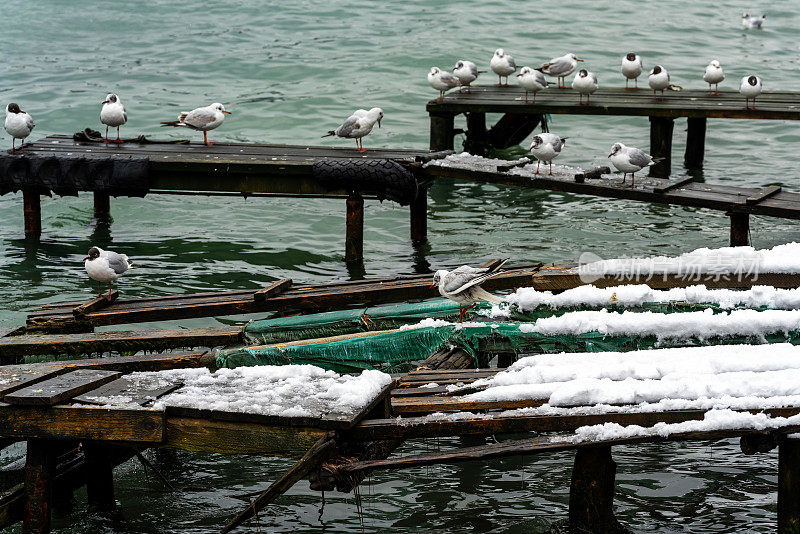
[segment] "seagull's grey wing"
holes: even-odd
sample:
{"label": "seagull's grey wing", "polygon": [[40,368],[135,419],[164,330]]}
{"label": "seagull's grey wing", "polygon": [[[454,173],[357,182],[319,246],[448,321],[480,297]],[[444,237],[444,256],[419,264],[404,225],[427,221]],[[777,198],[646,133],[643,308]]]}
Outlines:
{"label": "seagull's grey wing", "polygon": [[534,70],[535,81],[541,85],[545,86],[549,85],[545,76],[542,72],[538,70]]}
{"label": "seagull's grey wing", "polygon": [[478,275],[487,272],[487,268],[481,267],[474,267],[467,265],[463,265],[451,271],[451,273],[466,274]]}
{"label": "seagull's grey wing", "polygon": [[471,75],[477,78],[479,73],[478,74],[478,69],[476,65],[474,63],[470,65],[470,71]]}
{"label": "seagull's grey wing", "polygon": [[119,275],[123,273],[128,270],[129,266],[128,260],[126,255],[122,255],[114,252],[108,252],[107,250],[106,256],[109,266],[115,273]]}
{"label": "seagull's grey wing", "polygon": [[350,137],[353,131],[360,128],[359,120],[359,116],[355,115],[350,116],[347,120],[335,130],[335,134],[340,137]]}
{"label": "seagull's grey wing", "polygon": [[547,65],[547,69],[551,75],[557,76],[563,73],[567,72],[572,69],[572,64],[568,60],[559,58],[546,64]]}
{"label": "seagull's grey wing", "polygon": [[634,165],[641,167],[645,167],[649,165],[652,161],[652,157],[639,149],[633,148],[629,150],[629,161]]}
{"label": "seagull's grey wing", "polygon": [[495,271],[478,275],[463,273],[455,277],[445,285],[445,289],[447,293],[454,294],[460,293],[475,286],[478,286],[487,280],[501,273],[501,271]]}
{"label": "seagull's grey wing", "polygon": [[459,80],[454,76],[448,72],[442,71],[440,75],[440,79],[446,84],[451,87],[455,87],[455,86],[459,85]]}
{"label": "seagull's grey wing", "polygon": [[26,114],[26,123],[27,127],[31,130],[35,127],[35,124],[33,119],[30,114]]}
{"label": "seagull's grey wing", "polygon": [[516,70],[517,67],[514,58],[510,56],[507,56],[507,59],[509,67],[515,70]]}
{"label": "seagull's grey wing", "polygon": [[195,128],[202,128],[215,121],[216,120],[216,116],[214,112],[206,108],[198,108],[188,113],[183,120],[184,123]]}
{"label": "seagull's grey wing", "polygon": [[591,73],[591,78],[594,84],[597,85],[598,83],[598,81],[596,75],[593,73]]}
{"label": "seagull's grey wing", "polygon": [[127,113],[123,105],[123,119],[126,124],[128,119]]}

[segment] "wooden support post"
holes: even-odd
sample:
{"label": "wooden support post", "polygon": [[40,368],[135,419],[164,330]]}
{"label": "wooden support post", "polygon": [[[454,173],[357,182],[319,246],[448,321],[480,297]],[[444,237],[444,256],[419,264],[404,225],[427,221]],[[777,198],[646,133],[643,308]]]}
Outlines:
{"label": "wooden support post", "polygon": [[28,190],[23,190],[24,214],[24,219],[25,235],[26,239],[32,239],[37,240],[40,238],[42,229],[41,218],[41,206],[40,195],[36,192]]}
{"label": "wooden support post", "polygon": [[703,169],[704,151],[707,121],[706,117],[698,118],[691,117],[687,119],[687,136],[684,160],[684,166],[689,170],[698,170]]}
{"label": "wooden support post", "polygon": [[730,218],[730,246],[747,246],[749,243],[749,213],[733,212],[726,213]]}
{"label": "wooden support post", "polygon": [[364,201],[360,194],[356,192],[352,192],[346,201],[347,210],[346,219],[345,260],[348,263],[355,262],[359,262],[363,260],[363,231],[364,209]]}
{"label": "wooden support post", "polygon": [[426,242],[427,238],[427,194],[428,188],[425,186],[419,186],[417,192],[417,197],[410,203],[410,235],[411,239],[414,244],[421,244]]}
{"label": "wooden support post", "polygon": [[778,534],[800,533],[800,439],[785,437],[779,446],[778,501]]}
{"label": "wooden support post", "polygon": [[97,443],[85,442],[83,446],[86,460],[86,476],[87,500],[89,505],[105,511],[114,509],[115,505],[113,477],[113,469],[114,465],[109,446]]}
{"label": "wooden support post", "polygon": [[486,124],[486,113],[472,112],[466,115],[467,130],[466,133],[466,140],[464,146],[465,151],[471,154],[483,156],[487,153],[489,147],[488,144]]}
{"label": "wooden support post", "polygon": [[27,451],[25,477],[25,500],[23,520],[23,534],[45,534],[50,532],[50,527],[53,487],[58,453],[60,449],[53,440],[37,439],[30,439],[27,443]]}
{"label": "wooden support post", "polygon": [[450,113],[444,114],[430,114],[430,149],[435,151],[448,150],[453,150],[454,146],[454,115]]}
{"label": "wooden support post", "polygon": [[110,217],[110,196],[108,193],[100,192],[94,192],[94,218],[100,220],[108,220]]}
{"label": "wooden support post", "polygon": [[673,118],[658,117],[650,116],[650,153],[655,158],[665,158],[661,162],[650,167],[649,176],[660,178],[669,178],[671,171],[671,161],[672,139],[674,124]]}
{"label": "wooden support post", "polygon": [[627,531],[620,525],[613,512],[613,501],[616,465],[612,459],[610,446],[578,447],[576,454],[571,480],[569,504],[569,526],[573,529],[599,534],[609,534]]}

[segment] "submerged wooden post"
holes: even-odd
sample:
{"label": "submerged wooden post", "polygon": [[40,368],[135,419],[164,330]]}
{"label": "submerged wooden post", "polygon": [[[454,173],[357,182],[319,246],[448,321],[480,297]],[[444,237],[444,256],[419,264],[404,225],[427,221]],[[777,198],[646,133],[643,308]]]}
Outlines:
{"label": "submerged wooden post", "polygon": [[55,475],[57,457],[59,449],[52,440],[38,439],[29,439],[27,443],[27,452],[25,474],[25,500],[23,520],[23,534],[45,534],[50,532],[51,511],[53,491],[53,483]]}
{"label": "submerged wooden post", "polygon": [[37,192],[29,190],[23,190],[24,218],[25,237],[28,239],[39,239],[42,230],[41,217],[41,205],[40,196]]}
{"label": "submerged wooden post", "polygon": [[727,214],[730,218],[730,246],[747,246],[749,243],[749,213],[734,212],[730,212]]}
{"label": "submerged wooden post", "polygon": [[364,201],[360,194],[352,191],[346,202],[347,209],[346,218],[345,260],[345,262],[357,262],[363,260],[363,231],[364,209]]}
{"label": "submerged wooden post", "polygon": [[687,119],[687,136],[684,160],[684,166],[689,170],[700,170],[703,166],[705,140],[707,123],[707,119],[704,117],[695,118],[691,117]]}
{"label": "submerged wooden post", "polygon": [[430,149],[435,151],[448,150],[453,150],[454,146],[454,114],[450,113],[438,114],[430,113]]}
{"label": "submerged wooden post", "polygon": [[626,531],[620,524],[613,513],[613,501],[616,465],[612,459],[610,446],[590,446],[577,449],[571,480],[569,504],[569,527],[598,534],[609,534]]}
{"label": "submerged wooden post", "polygon": [[100,192],[94,192],[94,215],[95,219],[108,219],[110,216],[110,196],[108,193]]}
{"label": "submerged wooden post", "polygon": [[420,186],[417,191],[417,197],[410,203],[410,235],[411,239],[414,244],[423,244],[427,239],[427,192],[428,188],[425,186]]}
{"label": "submerged wooden post", "polygon": [[488,142],[486,124],[486,113],[472,112],[466,114],[466,121],[467,125],[466,138],[464,149],[471,154],[484,156],[488,149]]}
{"label": "submerged wooden post", "polygon": [[85,441],[83,445],[86,461],[86,476],[87,498],[88,504],[102,510],[112,510],[115,506],[113,475],[113,469],[114,465],[110,452],[109,446]]}
{"label": "submerged wooden post", "polygon": [[787,437],[779,444],[778,503],[778,534],[787,534],[800,532],[800,439]]}
{"label": "submerged wooden post", "polygon": [[650,153],[655,158],[659,157],[665,159],[659,163],[650,167],[649,176],[660,178],[668,178],[671,172],[671,161],[672,139],[674,124],[673,118],[658,117],[650,116]]}

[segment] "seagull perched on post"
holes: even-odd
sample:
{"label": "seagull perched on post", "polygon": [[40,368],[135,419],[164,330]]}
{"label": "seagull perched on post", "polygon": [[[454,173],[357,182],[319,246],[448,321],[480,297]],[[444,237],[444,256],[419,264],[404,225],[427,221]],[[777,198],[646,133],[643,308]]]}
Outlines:
{"label": "seagull perched on post", "polygon": [[586,105],[589,105],[589,97],[598,89],[598,82],[595,74],[584,69],[581,69],[573,80],[572,85],[573,89],[579,92],[579,105],[583,105],[582,99],[584,94],[587,96],[587,100]]}
{"label": "seagull perched on post", "polygon": [[[110,300],[111,298],[111,283],[119,278],[133,265],[125,254],[121,254],[111,251],[106,251],[96,246],[89,248],[88,254],[84,259],[85,268],[89,276],[94,280],[98,281],[98,296],[104,296]],[[109,283],[109,293],[105,295],[102,294],[101,287],[102,283]]]}
{"label": "seagull perched on post", "polygon": [[[746,109],[755,109],[755,98],[761,94],[762,90],[762,81],[758,76],[752,75],[743,77],[741,80],[739,92],[746,97]],[[752,108],[749,106],[749,101],[752,97],[753,103]]]}
{"label": "seagull perched on post", "polygon": [[[725,77],[719,61],[713,60],[706,68],[702,79],[709,84],[709,94],[719,95],[718,84],[723,81]],[[715,88],[714,92],[711,91],[711,85],[714,84]]]}
{"label": "seagull perched on post", "polygon": [[457,268],[452,271],[439,270],[434,274],[433,281],[430,287],[432,288],[438,285],[439,292],[442,296],[459,304],[460,312],[458,322],[462,321],[464,314],[478,302],[488,302],[496,304],[502,303],[503,299],[485,291],[479,285],[503,272],[498,269],[508,260],[504,260],[497,265],[489,268],[477,268],[465,265]]}
{"label": "seagull perched on post", "polygon": [[[490,69],[498,75],[499,82],[498,86],[508,86],[508,76],[515,72],[517,67],[514,59],[512,56],[505,53],[504,49],[500,48],[495,51],[495,52],[490,62]],[[507,79],[504,85],[502,79],[504,77]]]}
{"label": "seagull perched on post", "polygon": [[12,138],[12,147],[11,152],[16,152],[15,139],[22,139],[20,150],[18,151],[22,152],[24,148],[24,139],[29,136],[35,126],[35,124],[31,116],[24,111],[22,111],[16,103],[8,103],[6,110],[6,117],[4,125],[6,131]]}
{"label": "seagull perched on post", "polygon": [[558,87],[564,89],[566,88],[565,81],[566,76],[570,75],[577,67],[577,62],[583,62],[584,60],[580,59],[572,52],[560,57],[551,59],[549,62],[545,63],[541,66],[541,70],[546,74],[558,78]]}
{"label": "seagull perched on post", "polygon": [[435,89],[440,92],[439,103],[444,99],[445,92],[460,85],[460,80],[453,75],[436,67],[432,67],[427,76],[428,83]]}
{"label": "seagull perched on post", "polygon": [[454,65],[453,74],[459,81],[461,87],[467,87],[469,93],[469,88],[471,83],[476,80],[480,73],[477,68],[476,64],[473,62],[465,60],[460,60]]}
{"label": "seagull perched on post", "polygon": [[626,174],[631,173],[631,187],[634,187],[634,173],[642,169],[653,165],[663,160],[665,158],[654,158],[640,149],[633,147],[629,147],[621,143],[615,143],[612,147],[611,152],[608,157],[611,158],[611,162],[618,170],[623,172],[623,183],[625,183]]}
{"label": "seagull perched on post", "polygon": [[[630,51],[627,55],[623,57],[622,62],[621,71],[626,79],[626,89],[638,89],[638,77],[642,74],[643,70],[642,60],[640,56]],[[629,88],[629,79],[635,79],[635,88]]]}
{"label": "seagull perched on post", "polygon": [[661,101],[664,101],[664,90],[670,85],[670,76],[666,69],[659,65],[656,65],[650,72],[648,80],[650,86],[654,92],[654,98],[658,98],[656,96],[657,91],[661,90]]}
{"label": "seagull perched on post", "polygon": [[517,75],[519,85],[525,89],[525,102],[528,103],[528,92],[533,92],[533,103],[535,103],[536,93],[541,90],[547,87],[548,83],[543,73],[539,70],[525,66],[521,68],[519,73]]}
{"label": "seagull perched on post", "polygon": [[540,165],[542,161],[549,163],[550,167],[549,175],[552,175],[552,160],[556,158],[560,153],[564,145],[567,138],[562,138],[554,133],[544,132],[533,137],[533,141],[530,148],[537,160],[537,169],[535,174],[539,174]]}
{"label": "seagull perched on post", "polygon": [[162,126],[185,127],[198,131],[203,131],[204,137],[204,145],[209,146],[213,144],[208,142],[207,137],[207,132],[216,128],[224,122],[225,114],[230,114],[221,103],[214,103],[208,106],[197,108],[189,112],[182,112],[179,116],[177,121],[169,121],[160,123]]}
{"label": "seagull perched on post", "polygon": [[362,138],[371,132],[376,122],[380,129],[380,122],[384,115],[382,108],[375,107],[368,111],[363,109],[357,110],[335,130],[330,131],[322,137],[334,136],[355,139],[358,152],[364,152],[363,143]]}
{"label": "seagull perched on post", "polygon": [[108,131],[109,127],[117,127],[117,138],[113,142],[118,143],[122,143],[119,134],[119,127],[127,122],[127,114],[125,109],[119,98],[116,94],[110,93],[106,97],[102,104],[100,116],[101,123],[106,125],[105,144],[109,143],[108,136]]}

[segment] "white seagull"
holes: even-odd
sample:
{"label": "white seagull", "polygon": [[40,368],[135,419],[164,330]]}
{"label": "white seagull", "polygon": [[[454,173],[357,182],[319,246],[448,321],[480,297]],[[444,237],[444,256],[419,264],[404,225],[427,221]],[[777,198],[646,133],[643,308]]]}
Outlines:
{"label": "white seagull", "polygon": [[[96,246],[89,248],[88,254],[84,259],[85,268],[90,278],[98,282],[98,296],[104,296],[110,300],[112,288],[111,283],[119,278],[129,269],[133,266],[132,262],[128,259],[127,255],[110,251],[106,251]],[[102,294],[101,287],[102,283],[109,283],[109,293],[105,295]]]}
{"label": "white seagull", "polygon": [[463,318],[464,314],[478,302],[482,301],[497,304],[503,303],[503,299],[489,293],[481,288],[480,284],[502,273],[499,269],[507,260],[503,260],[500,264],[490,268],[477,268],[465,265],[457,268],[452,271],[439,270],[434,274],[431,288],[437,286],[441,295],[459,304],[459,323]]}
{"label": "white seagull", "polygon": [[759,17],[755,16],[751,16],[749,13],[745,12],[742,16],[742,24],[745,29],[761,29],[766,17],[765,14]]}
{"label": "white seagull", "polygon": [[519,73],[517,75],[519,85],[525,89],[525,102],[528,103],[528,92],[533,92],[533,103],[535,103],[536,93],[541,90],[547,87],[548,83],[543,73],[539,70],[525,66],[521,68]]}
{"label": "white seagull", "polygon": [[[490,69],[497,74],[499,79],[499,86],[508,85],[508,76],[515,72],[517,67],[513,57],[505,53],[504,49],[500,48],[495,51],[495,52],[490,62]],[[504,85],[502,79],[504,77],[507,79]]]}
{"label": "white seagull", "polygon": [[209,146],[213,144],[208,142],[207,137],[207,132],[218,127],[224,122],[225,114],[230,114],[221,103],[213,103],[211,105],[197,108],[189,112],[182,112],[179,116],[177,121],[169,121],[160,123],[162,126],[185,127],[199,131],[203,131],[205,145]]}
{"label": "white seagull", "polygon": [[612,147],[611,152],[608,157],[611,159],[611,162],[618,170],[623,172],[623,183],[625,183],[626,175],[631,173],[631,187],[634,187],[634,173],[642,169],[653,165],[663,160],[665,158],[654,158],[638,148],[625,146],[623,143],[615,143]]}
{"label": "white seagull", "polygon": [[630,79],[635,79],[635,87],[632,89],[638,89],[638,77],[643,73],[643,66],[641,57],[633,52],[631,52],[622,58],[621,72],[626,77],[626,89],[630,89],[628,85]]}
{"label": "white seagull", "polygon": [[[746,97],[746,109],[750,109],[755,109],[755,98],[761,94],[762,90],[762,81],[758,76],[753,75],[742,77],[740,85],[739,92]],[[751,108],[749,104],[750,99],[754,100]]]}
{"label": "white seagull", "polygon": [[117,94],[109,93],[103,102],[100,117],[101,123],[106,125],[105,144],[109,143],[108,136],[108,131],[109,127],[117,127],[117,137],[114,143],[123,143],[119,136],[119,127],[127,122],[127,113]]}
{"label": "white seagull", "polygon": [[661,90],[661,100],[664,101],[664,90],[670,85],[670,76],[666,69],[659,65],[656,65],[650,72],[648,81],[650,86],[654,92],[654,98],[656,98],[656,92]]}
{"label": "white seagull", "polygon": [[440,96],[438,101],[442,101],[446,91],[455,87],[459,86],[460,83],[458,78],[448,72],[442,70],[437,67],[432,67],[427,76],[428,82],[432,87],[440,92]]}
{"label": "white seagull", "polygon": [[365,152],[362,138],[371,132],[376,122],[379,127],[384,114],[381,108],[376,107],[369,110],[369,111],[362,109],[357,110],[336,129],[330,131],[322,137],[334,136],[345,138],[355,139],[358,152]]}
{"label": "white seagull", "polygon": [[11,152],[16,152],[15,143],[15,139],[21,139],[22,141],[19,151],[22,152],[24,148],[24,139],[29,136],[35,126],[34,121],[30,115],[20,109],[17,103],[8,103],[6,110],[6,117],[4,125],[6,131],[12,138],[12,147]]}
{"label": "white seagull", "polygon": [[535,174],[539,174],[539,170],[541,162],[549,163],[550,167],[549,175],[552,175],[552,160],[556,158],[560,153],[565,143],[566,139],[552,133],[546,132],[535,135],[530,148],[537,160],[537,169]]}
{"label": "white seagull", "polygon": [[471,83],[476,80],[480,73],[477,68],[476,64],[470,61],[464,60],[460,60],[454,65],[453,74],[459,81],[461,86],[469,88]]}
{"label": "white seagull", "polygon": [[[713,60],[706,68],[702,79],[709,84],[709,94],[719,95],[718,84],[724,80],[725,76],[718,60]],[[713,84],[715,85],[715,89],[712,93],[711,86]]]}
{"label": "white seagull", "polygon": [[565,77],[571,74],[577,68],[577,62],[582,62],[583,60],[578,58],[573,52],[560,57],[551,59],[549,62],[545,63],[541,66],[541,70],[546,74],[558,78],[558,88],[566,88],[565,81]]}
{"label": "white seagull", "polygon": [[573,89],[579,92],[579,105],[583,105],[582,99],[584,94],[587,96],[587,100],[586,105],[589,105],[589,97],[598,89],[598,82],[595,74],[584,69],[581,69],[574,78],[572,84]]}

